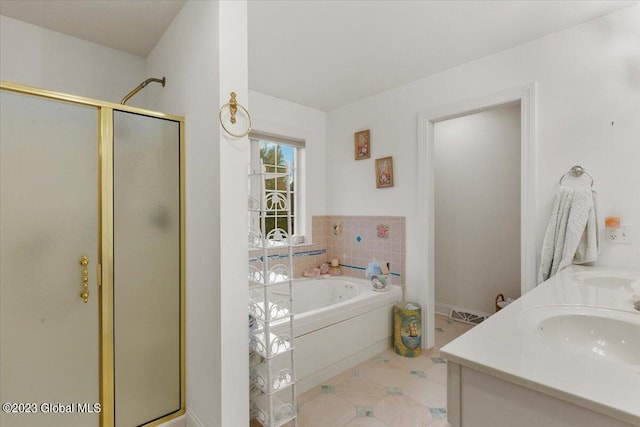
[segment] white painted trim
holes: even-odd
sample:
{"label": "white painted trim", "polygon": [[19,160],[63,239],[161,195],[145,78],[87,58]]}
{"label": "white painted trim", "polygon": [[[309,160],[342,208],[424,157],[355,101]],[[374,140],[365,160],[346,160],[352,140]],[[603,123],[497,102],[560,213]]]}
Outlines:
{"label": "white painted trim", "polygon": [[537,284],[537,257],[535,223],[536,201],[536,192],[537,136],[536,131],[537,127],[536,118],[536,85],[532,84],[523,88],[523,93],[520,99],[521,103],[521,175],[522,179],[521,192],[521,295],[533,289]]}
{"label": "white painted trim", "polygon": [[434,322],[435,308],[434,218],[434,123],[486,110],[496,106],[519,101],[521,107],[521,294],[524,294],[536,286],[535,194],[536,136],[536,83],[488,95],[484,97],[438,108],[426,113],[418,114],[417,127],[417,139],[418,178],[417,193],[419,250],[417,259],[426,261],[420,265],[420,277],[425,277],[427,284],[418,288],[418,301],[424,309],[423,329],[426,333],[423,342],[425,349],[435,346],[435,327]]}
{"label": "white painted trim", "polygon": [[159,425],[158,427],[187,427],[187,413],[165,423]]}
{"label": "white painted trim", "polygon": [[187,427],[205,427],[205,426],[196,415],[192,412],[190,408],[187,408],[186,417],[187,415]]}
{"label": "white painted trim", "polygon": [[461,385],[462,381],[461,374],[461,365],[451,361],[447,361],[447,421],[450,423],[451,427],[461,427],[462,422],[461,417],[461,404],[462,406],[461,397]]}
{"label": "white painted trim", "polygon": [[447,304],[435,302],[435,314],[443,315],[444,316],[448,316],[450,312],[451,307]]}
{"label": "white painted trim", "polygon": [[429,197],[433,198],[434,191],[433,184],[433,144],[429,145],[426,142],[427,135],[433,135],[434,123],[426,116],[418,114],[418,134],[417,155],[418,162],[417,173],[418,177],[417,188],[417,205],[418,209],[417,230],[419,245],[417,260],[420,260],[420,273],[418,277],[425,278],[426,286],[418,286],[418,302],[423,309],[422,328],[424,338],[422,342],[425,349],[435,346],[435,305],[434,246],[434,240],[428,237],[434,235],[434,216],[433,203],[428,203]]}

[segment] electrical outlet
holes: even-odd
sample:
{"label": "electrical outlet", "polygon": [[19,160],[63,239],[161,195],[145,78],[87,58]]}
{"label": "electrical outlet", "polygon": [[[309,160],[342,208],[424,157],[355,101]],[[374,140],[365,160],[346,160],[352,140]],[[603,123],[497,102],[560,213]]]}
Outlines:
{"label": "electrical outlet", "polygon": [[607,239],[610,243],[627,244],[632,244],[632,228],[630,224],[623,224],[616,228],[610,229],[606,229]]}

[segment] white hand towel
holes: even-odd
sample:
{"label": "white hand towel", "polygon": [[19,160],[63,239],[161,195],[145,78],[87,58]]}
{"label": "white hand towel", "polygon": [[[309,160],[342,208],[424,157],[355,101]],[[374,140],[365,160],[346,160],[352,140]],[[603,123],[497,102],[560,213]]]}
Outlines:
{"label": "white hand towel", "polygon": [[580,264],[597,260],[598,246],[596,211],[595,207],[594,194],[592,188],[573,188],[562,186],[557,191],[549,223],[545,235],[542,248],[541,264],[538,276],[539,283],[556,274],[571,264]]}

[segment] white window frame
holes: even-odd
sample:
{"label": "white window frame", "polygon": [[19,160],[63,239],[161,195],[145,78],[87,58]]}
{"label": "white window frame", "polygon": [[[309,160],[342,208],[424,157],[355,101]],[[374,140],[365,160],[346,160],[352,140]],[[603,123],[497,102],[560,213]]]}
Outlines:
{"label": "white window frame", "polygon": [[[282,145],[286,145],[295,148],[292,170],[295,184],[293,192],[294,208],[293,226],[294,230],[294,236],[302,236],[302,241],[306,241],[305,235],[306,231],[304,225],[306,221],[304,221],[306,210],[304,185],[305,181],[304,176],[305,140],[263,132],[253,130],[249,133],[250,147],[250,172],[258,172],[260,169],[260,145],[261,141],[265,141]],[[296,243],[294,238],[294,244]]]}

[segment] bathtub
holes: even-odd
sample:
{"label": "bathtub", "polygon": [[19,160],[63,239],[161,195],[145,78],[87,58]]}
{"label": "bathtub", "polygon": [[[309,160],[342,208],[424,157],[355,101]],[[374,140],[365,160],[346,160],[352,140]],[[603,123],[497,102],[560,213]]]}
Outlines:
{"label": "bathtub", "polygon": [[[401,287],[393,285],[385,292],[373,291],[371,284],[368,280],[345,277],[332,277],[319,279],[296,279],[293,284],[294,336],[297,392],[301,393],[377,354],[391,346],[393,332],[392,317],[393,304],[403,299]],[[288,283],[269,287],[269,301],[286,300]],[[272,322],[272,332],[279,334],[289,334],[289,327],[281,321]],[[260,295],[252,291],[252,299],[259,299]]]}

